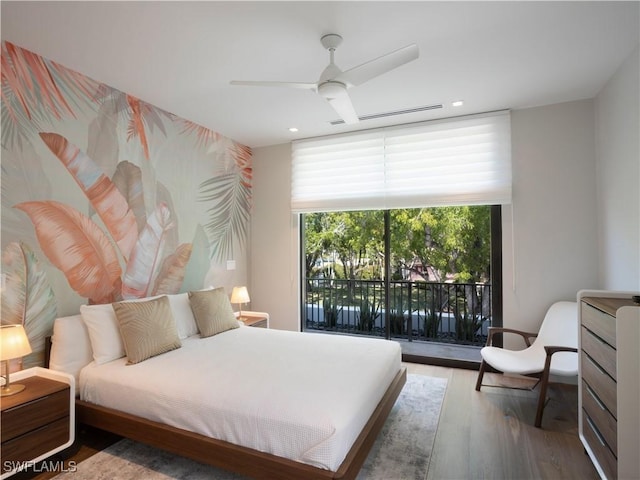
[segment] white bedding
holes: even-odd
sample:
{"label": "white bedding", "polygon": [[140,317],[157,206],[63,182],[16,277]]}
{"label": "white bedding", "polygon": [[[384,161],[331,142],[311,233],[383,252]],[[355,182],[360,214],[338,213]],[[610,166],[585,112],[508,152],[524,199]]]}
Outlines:
{"label": "white bedding", "polygon": [[400,368],[401,351],[397,343],[383,340],[241,327],[203,340],[197,336],[183,339],[183,347],[134,365],[126,365],[126,357],[102,365],[90,364],[80,372],[80,393],[81,399],[215,438],[330,470],[336,471]]}

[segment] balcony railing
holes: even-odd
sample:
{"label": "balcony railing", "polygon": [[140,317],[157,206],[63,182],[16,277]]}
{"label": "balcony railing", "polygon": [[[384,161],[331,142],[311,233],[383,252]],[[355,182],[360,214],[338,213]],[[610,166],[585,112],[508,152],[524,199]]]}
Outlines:
{"label": "balcony railing", "polygon": [[[420,340],[470,345],[484,345],[491,320],[491,285],[483,284],[441,283],[402,281],[392,281],[389,285],[389,337],[410,340]],[[384,282],[375,280],[308,279],[304,312],[307,330],[319,330],[387,337]]]}

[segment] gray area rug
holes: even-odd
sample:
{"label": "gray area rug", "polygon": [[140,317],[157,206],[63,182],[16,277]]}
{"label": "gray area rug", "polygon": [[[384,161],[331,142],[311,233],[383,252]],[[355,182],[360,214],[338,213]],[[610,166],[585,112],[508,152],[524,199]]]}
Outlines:
{"label": "gray area rug", "polygon": [[[410,374],[402,391],[357,478],[361,480],[424,480],[426,477],[447,383],[447,379]],[[54,477],[59,480],[155,480],[168,479],[201,480],[245,480],[245,477],[206,465],[139,443],[124,439],[78,464],[75,472],[67,472]]]}

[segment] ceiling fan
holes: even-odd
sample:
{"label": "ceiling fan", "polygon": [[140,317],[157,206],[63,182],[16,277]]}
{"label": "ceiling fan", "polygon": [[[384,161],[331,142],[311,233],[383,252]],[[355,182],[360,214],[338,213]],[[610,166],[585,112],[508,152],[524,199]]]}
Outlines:
{"label": "ceiling fan", "polygon": [[356,86],[418,58],[419,53],[417,44],[409,45],[374,59],[343,72],[334,62],[334,53],[336,49],[342,42],[342,36],[335,34],[328,34],[321,37],[321,43],[330,53],[330,63],[323,71],[318,81],[314,83],[266,81],[231,81],[231,85],[268,86],[288,87],[313,90],[329,102],[329,103],[342,119],[348,124],[358,123],[359,119],[351,102],[347,89]]}

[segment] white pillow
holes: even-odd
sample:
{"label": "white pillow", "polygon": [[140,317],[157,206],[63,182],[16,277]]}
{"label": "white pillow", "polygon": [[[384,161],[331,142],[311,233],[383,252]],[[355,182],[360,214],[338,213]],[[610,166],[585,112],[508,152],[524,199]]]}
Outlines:
{"label": "white pillow", "polygon": [[90,340],[86,326],[82,319],[81,315],[77,314],[72,316],[57,318],[54,323],[49,367],[50,369],[68,373],[74,376],[76,381],[76,388],[79,388],[79,374],[81,369],[93,360]]}
{"label": "white pillow", "polygon": [[184,339],[191,336],[198,334],[198,329],[190,304],[187,292],[178,294],[168,295],[171,309],[177,328],[180,339]]}
{"label": "white pillow", "polygon": [[[115,313],[111,304],[101,304],[99,305],[81,305],[80,310],[82,318],[87,328],[93,352],[93,359],[99,365],[125,356],[124,344],[121,337],[119,327]],[[180,339],[198,334],[198,330],[189,301],[187,292],[181,294],[167,295],[176,324]],[[163,295],[158,295],[151,297],[126,300],[124,302],[137,302],[153,300]]]}
{"label": "white pillow", "polygon": [[124,345],[122,341],[115,313],[111,304],[103,304],[99,305],[81,305],[80,312],[83,320],[87,328],[92,348],[94,361],[98,364],[103,364],[125,356]]}

